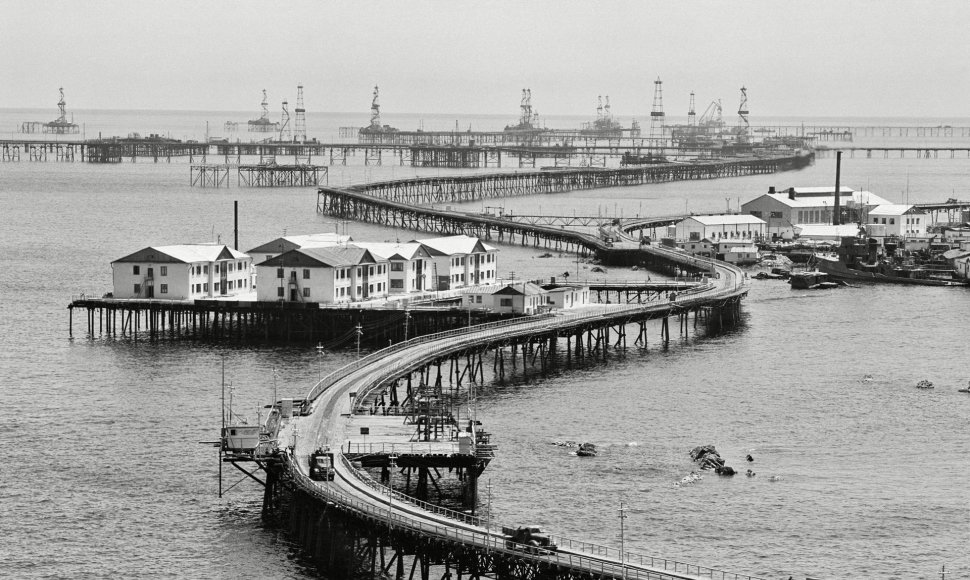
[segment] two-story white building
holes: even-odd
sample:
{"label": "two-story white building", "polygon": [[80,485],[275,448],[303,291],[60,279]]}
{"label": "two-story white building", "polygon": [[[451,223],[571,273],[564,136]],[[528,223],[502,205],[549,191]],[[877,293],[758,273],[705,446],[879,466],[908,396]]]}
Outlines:
{"label": "two-story white building", "polygon": [[351,246],[332,246],[321,248],[299,248],[291,250],[257,264],[257,300],[262,301],[333,303],[357,301],[385,297],[389,294],[389,264],[382,259],[376,259],[368,250]]}
{"label": "two-story white building", "polygon": [[904,237],[926,237],[926,230],[929,217],[925,212],[912,205],[894,204],[884,204],[869,209],[866,228],[869,235],[875,237],[885,237],[889,236]]}
{"label": "two-story white building", "polygon": [[428,279],[425,289],[432,290],[445,290],[485,284],[494,284],[497,278],[497,255],[498,249],[486,244],[477,238],[461,235],[436,238],[415,240],[426,248],[431,258]]}
{"label": "two-story white building", "polygon": [[224,245],[214,244],[186,244],[165,246],[150,246],[112,262],[113,297],[120,299],[143,299],[188,300],[235,296],[252,293],[253,268],[250,256]]}
{"label": "two-story white building", "polygon": [[389,280],[390,294],[400,294],[424,291],[427,287],[429,278],[427,274],[433,259],[427,248],[422,244],[417,242],[401,243],[387,243],[353,242],[352,246],[369,250],[375,259],[386,261],[389,265]]}

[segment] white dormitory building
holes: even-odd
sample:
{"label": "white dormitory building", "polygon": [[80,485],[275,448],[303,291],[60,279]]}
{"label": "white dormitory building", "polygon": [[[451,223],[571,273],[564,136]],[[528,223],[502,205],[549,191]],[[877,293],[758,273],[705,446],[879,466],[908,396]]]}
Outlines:
{"label": "white dormitory building", "polygon": [[378,259],[367,249],[351,246],[331,246],[310,248],[295,248],[256,265],[257,275],[257,301],[270,301],[326,303],[338,303],[388,297],[389,291],[389,263],[382,258]]}
{"label": "white dormitory building", "polygon": [[463,235],[416,240],[425,247],[431,256],[430,269],[427,273],[427,290],[446,290],[478,285],[494,284],[497,278],[497,248],[487,245],[479,239]]}
{"label": "white dormitory building", "polygon": [[[768,238],[792,239],[798,231],[798,226],[813,224],[832,224],[834,220],[835,187],[793,187],[778,193],[773,186],[767,194],[762,195],[742,205],[742,212],[763,219],[766,224],[765,230]],[[870,209],[890,202],[870,192],[864,191],[856,191],[848,187],[840,186],[840,211],[843,215],[842,223],[856,223],[864,220]]]}
{"label": "white dormitory building", "polygon": [[225,297],[239,297],[253,292],[254,273],[250,256],[224,245],[212,244],[186,244],[147,247],[112,262],[113,298],[124,299],[189,300]]}

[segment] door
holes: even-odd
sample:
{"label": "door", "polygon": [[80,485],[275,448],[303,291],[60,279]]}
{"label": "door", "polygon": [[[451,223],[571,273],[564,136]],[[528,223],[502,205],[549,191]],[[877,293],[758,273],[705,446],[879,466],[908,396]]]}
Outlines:
{"label": "door", "polygon": [[424,277],[422,271],[423,260],[416,260],[416,286],[417,290],[423,290],[423,279]]}
{"label": "door", "polygon": [[294,302],[298,301],[298,289],[296,288],[290,288],[290,301]]}
{"label": "door", "polygon": [[227,263],[223,262],[219,270],[220,272],[220,294],[225,295],[227,294]]}

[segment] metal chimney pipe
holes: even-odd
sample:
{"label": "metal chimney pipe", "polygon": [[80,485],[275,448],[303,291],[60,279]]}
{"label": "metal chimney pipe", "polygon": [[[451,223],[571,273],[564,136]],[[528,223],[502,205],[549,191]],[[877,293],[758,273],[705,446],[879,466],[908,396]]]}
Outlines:
{"label": "metal chimney pipe", "polygon": [[834,208],[833,225],[841,225],[840,212],[840,174],[842,151],[837,151],[836,168],[835,192],[834,201]]}

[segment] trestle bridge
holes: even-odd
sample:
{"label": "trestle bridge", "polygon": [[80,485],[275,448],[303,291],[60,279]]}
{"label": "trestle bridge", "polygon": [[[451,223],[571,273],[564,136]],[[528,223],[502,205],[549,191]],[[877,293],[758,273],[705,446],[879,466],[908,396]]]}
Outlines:
{"label": "trestle bridge", "polygon": [[[540,372],[571,357],[607,358],[609,349],[627,348],[628,331],[632,345],[646,347],[648,321],[661,320],[661,341],[670,341],[668,318],[679,318],[682,335],[687,332],[690,312],[696,321],[729,323],[738,317],[740,301],[746,294],[741,270],[719,262],[714,275],[703,284],[661,302],[639,305],[596,305],[553,314],[479,326],[413,339],[369,355],[321,380],[307,395],[303,414],[283,423],[276,438],[284,447],[267,466],[264,505],[267,514],[281,515],[309,558],[331,576],[351,578],[405,578],[584,579],[588,580],[629,578],[672,579],[714,578],[736,580],[750,578],[696,565],[622,552],[613,548],[554,536],[543,548],[517,542],[487,514],[475,512],[478,478],[496,451],[475,421],[469,421],[468,433],[475,432],[475,447],[438,454],[415,453],[413,441],[358,449],[356,429],[392,413],[395,408],[443,386],[467,391],[484,382],[486,369],[499,380],[516,364]],[[399,492],[395,474],[434,461],[436,456],[467,463],[463,476],[464,498],[473,513],[448,511]],[[333,481],[309,479],[308,456],[320,447],[334,454]],[[371,477],[366,468],[381,469],[380,482]],[[698,260],[697,268],[708,267],[711,262]]]}

